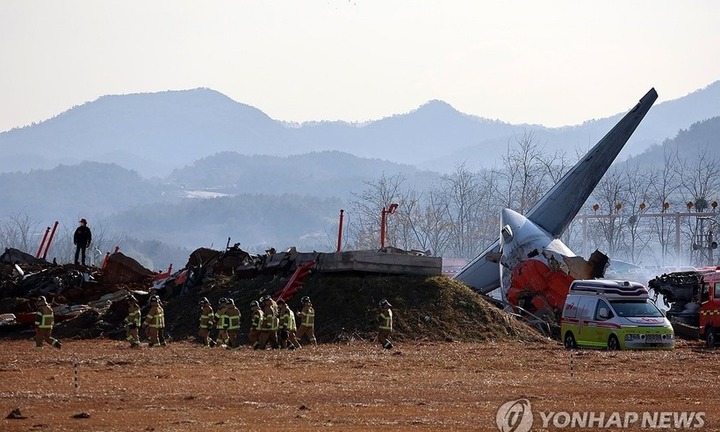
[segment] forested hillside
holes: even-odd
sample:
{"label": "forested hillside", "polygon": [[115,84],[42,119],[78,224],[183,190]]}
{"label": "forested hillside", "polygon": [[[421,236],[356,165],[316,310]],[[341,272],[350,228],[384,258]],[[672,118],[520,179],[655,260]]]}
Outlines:
{"label": "forested hillside", "polygon": [[640,155],[629,159],[627,163],[634,166],[650,166],[661,167],[670,159],[679,154],[685,158],[696,159],[703,155],[714,158],[720,158],[720,117],[716,117],[694,123],[687,128],[679,130],[676,135],[650,147]]}
{"label": "forested hillside", "polygon": [[138,204],[169,202],[179,198],[177,187],[141,178],[136,172],[125,169],[113,164],[90,162],[84,162],[76,165],[60,165],[50,170],[36,170],[26,173],[10,173],[0,174],[0,199],[3,215],[25,212],[40,220],[56,220],[67,216],[73,219],[90,215],[95,219]]}
{"label": "forested hillside", "polygon": [[168,183],[188,189],[199,189],[228,194],[258,193],[275,195],[288,193],[321,197],[349,198],[352,193],[361,190],[365,181],[378,178],[384,174],[391,175],[400,173],[419,189],[424,189],[440,177],[438,173],[430,171],[422,171],[410,165],[399,164],[382,160],[361,158],[345,153],[334,151],[328,151],[281,157],[258,155],[243,155],[233,152],[224,152],[201,159],[189,166],[175,170],[165,179]]}

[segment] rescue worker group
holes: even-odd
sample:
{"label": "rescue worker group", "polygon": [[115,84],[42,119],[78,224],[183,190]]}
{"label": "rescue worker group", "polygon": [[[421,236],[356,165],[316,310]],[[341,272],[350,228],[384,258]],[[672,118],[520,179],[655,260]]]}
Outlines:
{"label": "rescue worker group", "polygon": [[[248,334],[248,345],[254,349],[301,349],[301,342],[317,345],[314,329],[315,323],[315,311],[309,297],[305,296],[301,298],[302,309],[295,314],[283,299],[276,301],[269,296],[265,296],[250,303],[251,314],[251,324]],[[240,349],[239,337],[241,313],[232,298],[220,298],[215,312],[207,298],[202,298],[199,302],[200,309],[198,337],[203,347],[220,347],[228,349]],[[143,329],[148,341],[148,348],[162,347],[167,345],[164,333],[165,326],[162,302],[159,296],[153,295],[149,298],[150,307],[143,321],[141,308],[136,297],[130,294],[126,297],[128,313],[125,319],[126,337],[132,349],[141,347],[140,330]],[[62,347],[62,343],[51,335],[54,324],[54,313],[44,296],[37,299],[37,309],[35,323],[35,335],[36,349],[42,349],[45,342],[58,349]],[[377,340],[385,351],[394,347],[390,339],[392,331],[392,305],[384,298],[379,302],[378,327]]]}

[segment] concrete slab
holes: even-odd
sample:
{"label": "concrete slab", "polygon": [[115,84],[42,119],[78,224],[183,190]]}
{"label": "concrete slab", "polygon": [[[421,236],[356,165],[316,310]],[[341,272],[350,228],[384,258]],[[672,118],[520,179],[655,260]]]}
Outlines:
{"label": "concrete slab", "polygon": [[[317,263],[315,267],[315,271],[328,273],[353,271],[386,274],[431,275],[442,275],[442,257],[432,257],[409,254],[392,253],[372,251],[350,251],[336,253],[317,254]],[[299,263],[305,257],[299,256],[297,262]]]}

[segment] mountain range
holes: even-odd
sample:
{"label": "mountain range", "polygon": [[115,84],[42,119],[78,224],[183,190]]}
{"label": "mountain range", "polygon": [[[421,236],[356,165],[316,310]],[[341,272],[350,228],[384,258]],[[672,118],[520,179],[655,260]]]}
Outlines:
{"label": "mountain range", "polygon": [[[605,134],[624,112],[607,118],[589,120],[579,125],[551,128],[539,125],[515,124],[464,114],[443,101],[433,100],[410,112],[364,123],[335,122],[310,122],[295,124],[274,120],[256,108],[237,102],[214,90],[200,88],[192,90],[106,96],[70,109],[46,121],[0,133],[0,147],[4,155],[0,163],[0,172],[24,171],[53,168],[59,164],[75,164],[85,161],[112,163],[136,171],[143,177],[163,177],[200,159],[223,152],[233,152],[245,155],[285,156],[327,151],[338,151],[363,158],[378,159],[445,173],[465,162],[471,169],[489,168],[498,163],[509,145],[528,131],[549,151],[583,152]],[[720,115],[720,80],[683,98],[656,104],[628,143],[620,159],[639,154],[651,145],[659,143],[696,122]],[[637,95],[628,95],[627,108],[631,108],[647,89],[638,89]]]}

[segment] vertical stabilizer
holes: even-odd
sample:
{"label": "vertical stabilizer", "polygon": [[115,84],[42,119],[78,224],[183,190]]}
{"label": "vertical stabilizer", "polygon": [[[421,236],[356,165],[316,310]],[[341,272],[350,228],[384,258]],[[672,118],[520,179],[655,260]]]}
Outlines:
{"label": "vertical stabilizer", "polygon": [[[571,169],[533,207],[526,215],[527,219],[556,238],[562,235],[604,175],[657,98],[657,94],[654,88],[645,94],[636,106],[632,109]],[[499,238],[461,270],[454,278],[463,282],[479,292],[487,293],[500,287],[500,272],[498,260],[500,249]]]}

